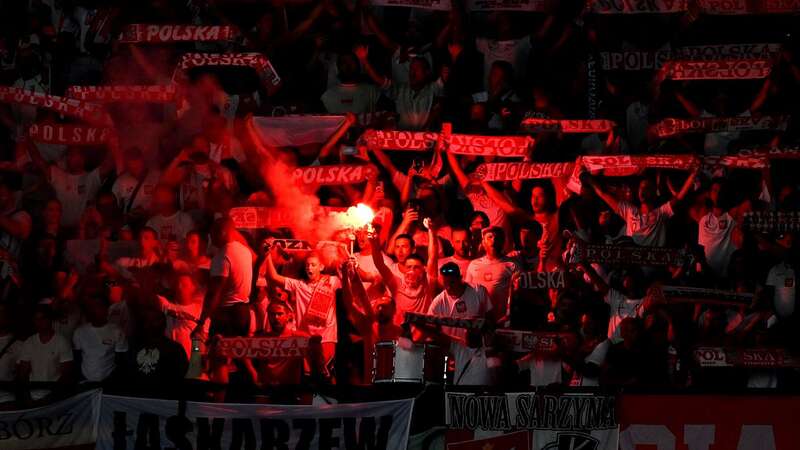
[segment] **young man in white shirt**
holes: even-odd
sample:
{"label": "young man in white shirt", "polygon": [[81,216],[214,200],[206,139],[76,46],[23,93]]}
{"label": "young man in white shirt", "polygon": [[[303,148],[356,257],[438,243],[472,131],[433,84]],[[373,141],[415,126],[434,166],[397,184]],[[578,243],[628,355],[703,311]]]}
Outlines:
{"label": "young man in white shirt", "polygon": [[699,165],[690,172],[679,192],[666,202],[658,205],[657,187],[654,181],[647,178],[640,181],[638,188],[637,195],[639,202],[638,206],[628,202],[617,199],[606,191],[589,176],[583,176],[581,181],[586,180],[600,198],[618,215],[626,222],[625,234],[631,237],[638,246],[652,246],[663,247],[666,243],[666,228],[667,220],[673,216],[673,207],[687,195],[692,187],[700,167]]}
{"label": "young man in white shirt", "polygon": [[102,382],[111,376],[114,371],[124,363],[124,357],[128,349],[127,339],[122,329],[108,321],[108,306],[100,299],[91,297],[84,300],[84,309],[87,322],[77,328],[73,336],[73,344],[80,357],[81,371],[84,379],[91,382]]}
{"label": "young man in white shirt", "polygon": [[773,295],[773,307],[778,318],[784,320],[792,317],[796,310],[797,277],[798,275],[797,265],[790,259],[791,249],[793,245],[794,234],[790,232],[784,232],[778,236],[776,242],[778,246],[784,254],[780,262],[775,265],[770,269],[765,283]]}
{"label": "young man in white shirt", "polygon": [[618,289],[612,287],[601,277],[597,273],[589,263],[581,262],[578,267],[589,279],[595,290],[604,296],[604,300],[610,306],[610,316],[608,326],[608,339],[614,343],[621,342],[620,323],[626,318],[641,318],[649,305],[645,300],[645,296],[640,281],[644,276],[640,270],[629,269],[623,272],[621,278],[621,285]]}
{"label": "young man in white shirt", "polygon": [[505,246],[505,233],[500,227],[490,227],[482,230],[482,245],[486,253],[483,257],[473,260],[468,267],[465,280],[470,285],[481,285],[486,288],[491,300],[492,306],[499,318],[506,314],[511,287],[511,280],[514,274],[519,271],[517,265],[510,259],[502,255],[502,251]]}
{"label": "young man in white shirt", "polygon": [[[484,318],[493,310],[486,288],[481,285],[471,286],[463,281],[459,266],[453,262],[449,262],[441,267],[440,272],[443,289],[433,300],[427,312],[429,315],[458,318]],[[447,327],[442,330],[447,334],[461,338],[465,338],[467,330]]]}
{"label": "young man in white shirt", "polygon": [[[36,332],[24,342],[20,353],[17,369],[17,379],[21,382],[63,382],[70,381],[73,376],[73,354],[72,347],[67,339],[54,331],[53,324],[53,311],[48,305],[39,305],[34,314],[34,325]],[[38,400],[48,395],[51,391],[37,389],[30,392],[31,399]]]}
{"label": "young man in white shirt", "polygon": [[160,178],[160,171],[147,168],[142,151],[138,148],[132,148],[125,151],[124,160],[125,171],[117,178],[112,187],[112,192],[123,214],[136,217],[144,217],[150,208],[155,190]]}
{"label": "young man in white shirt", "polygon": [[[167,320],[165,333],[168,338],[180,344],[184,349],[188,359],[191,355],[191,333],[200,317],[203,307],[203,294],[192,274],[187,272],[177,274],[175,284],[175,294],[172,302],[163,296],[157,296],[161,309],[166,316]],[[209,332],[206,327],[203,332]]]}
{"label": "young man in white shirt", "polygon": [[472,260],[472,240],[469,231],[464,228],[453,228],[451,236],[454,253],[452,256],[439,259],[439,270],[447,263],[454,263],[458,267],[460,275],[466,274],[469,264]]}
{"label": "young man in white shirt", "polygon": [[159,240],[163,243],[178,243],[182,242],[188,232],[194,230],[194,224],[190,216],[177,208],[175,191],[170,187],[166,185],[159,185],[156,189],[154,194],[152,204],[152,210],[156,213],[147,221],[146,226],[155,230],[158,234]]}
{"label": "young man in white shirt", "polygon": [[698,244],[703,246],[707,264],[714,270],[717,277],[727,277],[727,270],[732,255],[741,246],[742,234],[734,218],[727,210],[731,205],[727,205],[729,196],[728,189],[722,181],[715,181],[712,185],[708,196],[713,203],[712,209],[698,221]]}
{"label": "young man in white shirt", "polygon": [[370,113],[375,111],[380,95],[379,89],[374,85],[356,82],[360,72],[359,60],[353,53],[343,53],[338,55],[337,64],[339,84],[329,88],[323,93],[321,100],[327,112],[333,114],[342,114],[348,112],[359,114]]}

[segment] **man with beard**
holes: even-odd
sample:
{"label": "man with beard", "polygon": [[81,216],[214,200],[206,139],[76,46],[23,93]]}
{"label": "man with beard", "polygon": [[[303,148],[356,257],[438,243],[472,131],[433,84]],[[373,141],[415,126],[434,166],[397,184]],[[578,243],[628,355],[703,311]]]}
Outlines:
{"label": "man with beard", "polygon": [[473,285],[481,285],[486,288],[491,300],[492,308],[496,311],[497,317],[502,317],[506,312],[511,286],[512,277],[519,269],[513,260],[503,256],[502,251],[505,245],[505,233],[500,227],[490,227],[483,230],[482,245],[486,253],[483,257],[473,260],[468,267],[467,272],[464,278],[467,283]]}
{"label": "man with beard", "polygon": [[439,270],[446,264],[453,263],[458,267],[460,274],[465,274],[469,265],[473,258],[472,240],[469,231],[463,228],[454,228],[452,231],[452,242],[454,253],[452,256],[446,257],[439,260]]}
{"label": "man with beard", "polygon": [[436,232],[430,220],[426,219],[424,224],[428,230],[429,242],[433,244],[428,246],[428,260],[426,265],[417,254],[412,254],[406,257],[404,265],[406,270],[402,271],[402,275],[398,275],[387,266],[381,257],[379,233],[375,232],[370,238],[372,246],[373,261],[394,299],[397,309],[395,316],[395,323],[399,324],[403,322],[405,312],[425,313],[436,291],[436,271],[437,267],[438,241],[436,237]]}

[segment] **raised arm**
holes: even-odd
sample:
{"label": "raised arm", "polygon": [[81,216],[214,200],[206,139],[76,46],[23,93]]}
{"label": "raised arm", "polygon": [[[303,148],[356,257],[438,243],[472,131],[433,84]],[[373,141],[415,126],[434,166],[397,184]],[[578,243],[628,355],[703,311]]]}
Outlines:
{"label": "raised arm", "polygon": [[599,276],[592,266],[588,262],[582,261],[578,264],[578,269],[582,272],[587,275],[594,289],[602,295],[605,295],[610,290],[610,286],[607,284],[603,278]]}
{"label": "raised arm", "polygon": [[470,184],[470,180],[464,171],[459,162],[456,155],[451,152],[446,152],[450,169],[462,191],[466,191],[467,186]]}
{"label": "raised arm", "polygon": [[348,112],[345,117],[345,121],[331,136],[323,145],[318,156],[318,160],[322,162],[329,157],[331,153],[336,147],[339,141],[356,122],[357,124],[357,118],[352,112]]}
{"label": "raised arm", "polygon": [[372,233],[369,238],[372,251],[372,256],[373,262],[381,276],[384,282],[390,290],[390,291],[394,296],[396,293],[398,288],[396,278],[390,269],[384,262],[383,255],[380,242],[378,229],[376,232]]}
{"label": "raised arm", "polygon": [[699,107],[695,103],[690,100],[681,92],[676,90],[675,94],[676,98],[683,107],[689,114],[689,115],[693,117],[697,117],[701,115],[701,111]]}
{"label": "raised arm", "polygon": [[770,90],[772,84],[771,77],[767,77],[758,93],[751,104],[749,109],[751,113],[757,113],[763,106],[769,96]]}
{"label": "raised arm", "polygon": [[392,39],[383,29],[371,11],[371,6],[369,1],[361,1],[360,6],[364,20],[369,29],[374,33],[381,45],[389,51],[394,52],[399,48],[399,44]]}
{"label": "raised arm", "polygon": [[278,273],[273,262],[271,250],[267,250],[265,262],[266,266],[265,276],[269,282],[276,284],[281,287],[285,286],[286,278]]}
{"label": "raised arm", "polygon": [[390,79],[378,73],[371,64],[368,57],[368,45],[358,45],[354,48],[354,52],[358,59],[362,67],[366,73],[374,83],[384,89],[389,87],[391,83]]}
{"label": "raised arm", "polygon": [[[439,240],[433,222],[434,221],[429,218],[424,219],[424,224],[428,230],[428,258],[426,267],[428,280],[428,297],[431,301],[435,296],[437,292],[438,266]],[[429,305],[425,305],[426,310]]]}
{"label": "raised arm", "polygon": [[585,172],[581,178],[581,181],[589,184],[589,185],[598,196],[617,214],[619,210],[619,201],[612,195],[604,190],[588,172]]}
{"label": "raised arm", "polygon": [[50,171],[51,166],[42,156],[34,142],[29,139],[23,136],[18,144],[25,147],[33,163],[37,168],[37,169],[43,173],[49,181],[51,176]]}
{"label": "raised arm", "polygon": [[392,235],[387,243],[387,253],[394,255],[394,251],[395,243],[397,237],[408,232],[411,224],[419,219],[419,213],[415,210],[408,208],[403,214],[403,218],[400,224],[396,230]]}
{"label": "raised arm", "polygon": [[481,185],[488,197],[508,215],[524,215],[525,211],[521,208],[515,205],[506,195],[495,188],[491,183],[482,180]]}

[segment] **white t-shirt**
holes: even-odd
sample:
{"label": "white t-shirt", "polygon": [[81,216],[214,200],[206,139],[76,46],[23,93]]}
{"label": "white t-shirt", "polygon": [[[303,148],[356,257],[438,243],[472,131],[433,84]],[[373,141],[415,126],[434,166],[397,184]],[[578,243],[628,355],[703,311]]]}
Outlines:
{"label": "white t-shirt", "polygon": [[[611,340],[606,339],[595,346],[591,353],[584,358],[584,363],[592,363],[601,368],[605,362],[608,351],[611,346]],[[576,371],[570,386],[599,386],[599,378],[586,376]]]}
{"label": "white t-shirt", "polygon": [[60,364],[73,361],[73,355],[72,348],[67,339],[57,333],[47,342],[43,344],[38,333],[25,340],[19,357],[19,361],[29,362],[31,366],[30,382],[55,382],[60,378],[61,374]]}
{"label": "white t-shirt", "polygon": [[147,221],[146,226],[152,228],[157,232],[159,239],[163,242],[176,241],[180,242],[185,238],[186,234],[194,229],[194,223],[189,215],[182,211],[177,211],[170,216],[156,215],[151,218]]}
{"label": "white t-shirt", "polygon": [[227,277],[222,295],[222,306],[229,306],[238,303],[248,303],[251,291],[253,264],[252,254],[249,248],[237,241],[233,241],[226,244],[216,256],[211,261],[210,273],[211,277]]}
{"label": "white t-shirt", "polygon": [[779,263],[771,268],[767,276],[766,285],[773,287],[775,291],[774,298],[774,308],[778,317],[782,318],[786,318],[792,315],[795,309],[796,285],[796,275],[795,271],[791,265],[784,263]]}
{"label": "white t-shirt", "polygon": [[493,384],[493,379],[492,372],[502,365],[498,357],[487,357],[484,347],[470,348],[458,341],[451,342],[450,351],[455,360],[454,385],[479,385],[484,386]]}
{"label": "white t-shirt", "polygon": [[64,207],[61,221],[61,225],[70,227],[77,226],[83,213],[86,208],[95,198],[102,184],[99,169],[75,175],[67,172],[55,165],[50,165],[50,182],[55,192],[58,199]]}
{"label": "white t-shirt", "polygon": [[530,38],[526,36],[524,38],[500,41],[484,38],[476,38],[476,49],[484,55],[484,74],[483,81],[487,87],[489,74],[492,64],[496,61],[500,60],[509,62],[513,66],[515,78],[518,80],[524,79],[527,66],[528,57],[532,46]]}
{"label": "white t-shirt", "polygon": [[210,163],[199,165],[194,165],[194,170],[191,171],[183,184],[181,184],[179,193],[181,209],[186,210],[200,209],[205,207],[206,197],[206,193],[212,182],[221,184],[224,188],[230,192],[234,192],[238,189],[235,178],[229,169],[211,161]]}
{"label": "white t-shirt", "polygon": [[380,91],[376,86],[364,83],[352,84],[340,84],[327,89],[322,95],[321,100],[327,112],[333,114],[342,114],[348,112],[358,114],[374,112],[380,95]]}
{"label": "white t-shirt", "polygon": [[727,274],[727,270],[730,259],[736,248],[732,241],[732,236],[735,225],[735,221],[727,212],[718,217],[709,211],[698,223],[698,243],[704,247],[705,257],[710,267],[719,275],[723,276]]}
{"label": "white t-shirt", "polygon": [[88,381],[97,382],[105,380],[112,373],[116,366],[115,359],[116,353],[128,352],[127,339],[122,329],[112,323],[108,323],[100,327],[95,327],[87,323],[76,329],[73,338],[74,349],[82,352],[81,372]]}
{"label": "white t-shirt", "polygon": [[406,130],[419,130],[425,128],[428,124],[428,120],[435,100],[443,95],[443,90],[444,84],[440,79],[436,81],[428,84],[418,91],[414,91],[408,84],[393,84],[387,92],[387,96],[395,102],[395,109],[398,114],[398,128]]}
{"label": "white t-shirt", "polygon": [[562,364],[561,360],[543,358],[538,356],[518,361],[517,363],[520,370],[529,370],[530,374],[530,386],[545,386],[556,383],[562,383]]}
{"label": "white t-shirt", "polygon": [[618,214],[622,217],[626,224],[626,229],[625,234],[631,237],[636,244],[640,246],[664,246],[666,243],[666,221],[673,215],[673,211],[670,202],[667,202],[646,214],[641,213],[639,207],[627,202],[621,201],[619,204]]}
{"label": "white t-shirt", "polygon": [[321,335],[323,343],[327,342],[334,343],[338,341],[337,337],[336,304],[336,290],[341,289],[341,283],[338,277],[334,276],[324,276],[316,283],[310,284],[305,281],[286,277],[285,282],[284,289],[294,295],[295,301],[295,321],[299,329],[303,328],[304,320],[313,296],[318,286],[319,289],[318,295],[322,296],[329,305],[327,317],[324,326],[320,326],[308,324],[307,329],[308,333],[312,335]]}
{"label": "white t-shirt", "polygon": [[[169,302],[165,298],[161,302],[161,309],[166,315],[167,325],[165,331],[165,335],[172,340],[180,344],[184,349],[188,359],[191,355],[191,334],[195,327],[202,311],[203,305],[203,296],[197,296],[189,305],[183,305]],[[207,320],[204,325],[207,334],[211,325]]]}
{"label": "white t-shirt", "polygon": [[[459,297],[452,297],[444,290],[436,296],[428,309],[427,314],[438,316],[469,319],[470,318],[483,318],[492,307],[486,288],[478,284],[475,288],[467,284],[464,293]],[[460,328],[444,327],[443,331],[450,335],[462,338],[466,335],[466,330]]]}
{"label": "white t-shirt", "polygon": [[154,191],[160,180],[160,172],[151,169],[147,174],[130,208],[128,208],[132,195],[139,182],[135,177],[128,173],[122,174],[115,182],[112,188],[112,192],[115,197],[120,208],[127,211],[133,210],[139,208],[146,210],[150,208]]}
{"label": "white t-shirt", "polygon": [[507,305],[511,279],[513,274],[519,270],[514,261],[506,257],[503,257],[495,260],[491,260],[486,256],[470,261],[464,280],[471,285],[480,285],[486,288],[491,300],[492,306],[504,312]]}
{"label": "white t-shirt", "polygon": [[605,299],[606,303],[610,305],[610,315],[608,327],[608,338],[614,343],[621,342],[621,338],[619,326],[622,320],[628,317],[641,317],[643,299],[630,299],[625,297],[621,292],[611,288],[607,293]]}

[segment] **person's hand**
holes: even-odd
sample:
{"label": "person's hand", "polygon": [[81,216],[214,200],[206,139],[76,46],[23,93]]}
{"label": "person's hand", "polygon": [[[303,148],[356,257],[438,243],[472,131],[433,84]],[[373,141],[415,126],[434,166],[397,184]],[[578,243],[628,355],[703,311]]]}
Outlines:
{"label": "person's hand", "polygon": [[357,58],[362,62],[367,60],[369,52],[368,46],[363,44],[359,44],[354,47],[353,51]]}
{"label": "person's hand", "polygon": [[409,208],[404,212],[403,217],[403,223],[407,226],[419,220],[419,214],[417,210],[410,208]]}

